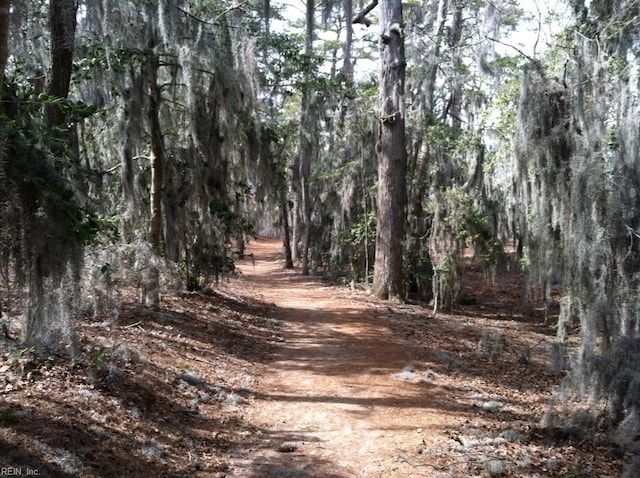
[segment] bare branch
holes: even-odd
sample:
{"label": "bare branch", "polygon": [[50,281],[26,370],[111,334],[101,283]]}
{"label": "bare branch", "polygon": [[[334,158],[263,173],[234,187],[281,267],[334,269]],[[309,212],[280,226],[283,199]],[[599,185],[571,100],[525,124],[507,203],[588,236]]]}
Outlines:
{"label": "bare branch", "polygon": [[172,2],[168,1],[167,3],[187,16],[195,20],[200,23],[210,25],[216,25],[212,22],[210,22],[202,19],[196,16],[182,8]]}
{"label": "bare branch", "polygon": [[533,47],[533,53],[534,57],[536,56],[536,52],[537,48],[540,38],[542,30],[542,14],[538,5],[537,1],[534,1],[534,4],[537,11],[538,17],[538,24],[536,40]]}
{"label": "bare branch", "polygon": [[217,23],[222,17],[235,10],[239,9],[241,10],[248,2],[248,0],[245,0],[245,1],[239,4],[231,6],[224,11],[215,18],[213,23],[217,24]]}
{"label": "bare branch", "polygon": [[500,44],[509,47],[513,49],[517,52],[522,56],[532,62],[536,62],[535,58],[532,57],[528,55],[523,51],[514,45],[503,42],[495,38],[487,36],[485,36],[486,39]]}
{"label": "bare branch", "polygon": [[105,170],[99,171],[98,174],[107,174],[111,175],[115,173],[116,170],[122,166],[122,165],[123,164],[119,163],[114,166]]}
{"label": "bare branch", "polygon": [[378,0],[372,0],[370,4],[366,6],[353,18],[352,23],[353,24],[361,23],[368,27],[371,25],[371,21],[365,17],[378,5]]}
{"label": "bare branch", "polygon": [[198,17],[189,12],[177,5],[170,1],[168,1],[169,5],[170,5],[189,17],[203,24],[216,26],[221,18],[226,15],[235,10],[241,9],[249,2],[246,0],[245,1],[236,5],[231,6],[225,10],[220,14],[212,21],[208,21]]}
{"label": "bare branch", "polygon": [[184,83],[171,82],[167,82],[158,85],[158,88],[163,89],[166,87],[184,87],[188,86]]}

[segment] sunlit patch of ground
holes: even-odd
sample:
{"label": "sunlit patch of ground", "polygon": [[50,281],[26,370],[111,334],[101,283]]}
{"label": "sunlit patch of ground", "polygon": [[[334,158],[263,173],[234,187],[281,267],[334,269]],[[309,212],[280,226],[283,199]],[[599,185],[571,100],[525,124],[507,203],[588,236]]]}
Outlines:
{"label": "sunlit patch of ground", "polygon": [[375,300],[366,293],[338,287],[282,269],[279,241],[259,240],[249,245],[250,256],[238,265],[242,276],[219,285],[215,292],[166,295],[159,310],[149,310],[136,302],[133,290],[118,320],[102,317],[77,323],[80,355],[74,360],[35,354],[6,339],[0,345],[0,467],[43,476],[122,477],[132,476],[273,477],[456,477],[479,476],[532,477],[619,477],[626,458],[598,431],[587,435],[561,421],[556,424],[544,417],[552,402],[560,415],[571,416],[581,405],[558,393],[566,372],[554,365],[554,329],[545,323],[539,307],[521,307],[521,279],[516,275],[503,277],[493,285],[486,285],[481,269],[468,270],[464,291],[468,305],[431,317],[431,309],[420,305],[395,305]]}

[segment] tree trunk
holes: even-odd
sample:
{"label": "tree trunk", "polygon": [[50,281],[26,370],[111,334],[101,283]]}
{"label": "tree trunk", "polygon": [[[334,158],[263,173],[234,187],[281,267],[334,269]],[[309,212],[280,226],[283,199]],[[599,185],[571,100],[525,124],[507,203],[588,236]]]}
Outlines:
{"label": "tree trunk", "polygon": [[[27,319],[25,329],[25,343],[29,346],[53,350],[75,356],[75,346],[71,321],[73,310],[73,298],[78,294],[79,274],[82,251],[82,245],[77,235],[70,233],[72,225],[69,215],[59,204],[43,196],[43,191],[27,186],[32,208],[36,198],[41,201],[42,207],[38,207],[39,213],[44,209],[44,214],[31,214],[28,227],[29,281],[29,298]],[[69,93],[75,38],[77,3],[73,0],[50,0],[49,15],[51,35],[51,67],[48,78],[47,91],[50,96],[58,98],[67,98]],[[36,174],[47,181],[49,187],[65,188],[65,193],[72,194],[53,168],[44,157],[35,160],[41,163],[35,167]],[[53,127],[63,125],[67,119],[58,104],[45,104],[44,114],[47,125]],[[59,145],[53,142],[51,146],[54,153],[59,154]]]}
{"label": "tree trunk", "polygon": [[122,97],[128,108],[122,108],[121,113],[117,118],[118,123],[122,125],[120,132],[120,139],[121,147],[120,152],[122,200],[125,207],[125,211],[121,220],[120,233],[124,242],[128,243],[134,241],[136,226],[142,222],[140,216],[141,212],[140,199],[135,186],[136,172],[135,162],[136,152],[136,142],[142,135],[141,121],[137,118],[143,110],[142,97],[135,92],[143,91],[144,79],[144,72],[132,67],[128,75],[131,86]]}
{"label": "tree trunk", "polygon": [[[309,274],[309,259],[310,231],[312,208],[312,204],[309,185],[311,166],[311,161],[315,151],[314,144],[316,140],[315,129],[315,118],[314,105],[310,83],[312,71],[308,70],[305,73],[305,80],[302,94],[300,118],[300,139],[298,159],[298,176],[299,180],[298,189],[299,200],[296,202],[299,208],[300,226],[296,231],[296,239],[300,238],[302,242],[301,272],[304,276]],[[305,55],[311,57],[313,53],[314,25],[315,15],[315,0],[307,0],[306,21]]]}
{"label": "tree trunk", "polygon": [[428,257],[428,248],[424,241],[430,228],[430,220],[425,215],[424,203],[429,186],[428,178],[428,167],[431,161],[431,146],[426,140],[427,131],[435,122],[435,94],[437,82],[437,75],[445,33],[448,9],[448,0],[439,0],[432,8],[431,14],[435,19],[433,27],[433,46],[430,56],[435,60],[425,66],[424,77],[420,82],[419,94],[420,100],[424,105],[422,113],[418,118],[416,129],[413,135],[415,139],[413,147],[413,162],[409,164],[409,169],[417,180],[408,194],[411,203],[408,223],[411,231],[411,238],[408,247],[408,282],[413,290],[420,295],[426,295],[430,290],[433,284],[426,278],[432,276],[429,272],[431,261]]}
{"label": "tree trunk", "polygon": [[[262,16],[264,32],[264,38],[266,39],[270,38],[271,26],[271,19],[272,13],[270,0],[263,0],[262,9]],[[268,69],[270,64],[269,60],[269,56],[268,52],[269,48],[265,46],[262,50],[262,62]]]}
{"label": "tree trunk", "polygon": [[149,80],[149,103],[148,116],[149,124],[151,129],[150,134],[151,138],[150,151],[151,175],[150,200],[150,218],[149,241],[156,253],[161,254],[163,222],[162,213],[163,173],[163,141],[159,115],[160,92],[157,83],[157,74],[159,65],[157,56],[151,51],[148,56]]}
{"label": "tree trunk", "polygon": [[[51,66],[47,91],[50,96],[58,98],[67,98],[68,96],[73,63],[74,42],[75,38],[77,4],[75,0],[51,0],[50,6],[51,50]],[[51,126],[62,125],[65,121],[65,114],[57,104],[48,103],[45,107],[45,116],[47,124]]]}
{"label": "tree trunk", "polygon": [[[346,34],[343,49],[343,60],[342,73],[351,83],[353,80],[353,65],[351,52],[352,48],[353,34],[353,26],[351,22],[347,20],[346,25]],[[344,0],[343,6],[344,12],[344,17],[350,20],[353,16],[353,0]]]}
{"label": "tree trunk", "polygon": [[[300,241],[300,222],[299,215],[300,207],[299,194],[296,190],[292,206],[291,237],[291,244],[292,260],[294,264],[297,264],[300,259],[299,249],[298,245]],[[294,172],[293,176],[292,181],[295,184],[298,173]]]}
{"label": "tree trunk", "polygon": [[[434,203],[434,217],[432,222],[429,243],[431,257],[434,261],[433,287],[434,301],[434,315],[438,308],[449,309],[457,302],[462,282],[462,257],[465,240],[460,238],[447,224],[446,218],[449,212],[458,207],[447,199],[447,191],[455,189],[466,195],[478,178],[472,173],[466,184],[460,184],[459,175],[454,172],[459,169],[459,155],[438,151],[439,174],[434,185],[437,191]],[[453,70],[450,80],[451,90],[448,102],[441,119],[442,123],[451,125],[451,137],[457,140],[462,136],[462,119],[463,79],[460,73],[462,66],[462,50],[464,23],[464,2],[457,0],[449,3],[452,9],[452,22],[447,31],[447,43],[451,51]]]}
{"label": "tree trunk", "polygon": [[[149,51],[147,55],[147,64],[148,72],[147,77],[149,84],[149,95],[148,118],[150,130],[150,161],[151,175],[150,198],[150,218],[149,241],[155,253],[160,255],[164,255],[163,240],[163,229],[162,206],[164,180],[163,175],[163,153],[164,153],[162,132],[160,124],[160,88],[157,83],[158,77],[159,61],[155,52]],[[143,282],[144,304],[151,308],[158,308],[160,301],[159,272],[155,264],[150,264],[143,275]]]}
{"label": "tree trunk", "polygon": [[[452,47],[453,51],[454,75],[452,79],[452,89],[448,107],[445,113],[451,117],[451,121],[454,137],[461,135],[462,120],[461,122],[462,104],[462,80],[460,72],[463,68],[461,54],[461,44],[463,29],[463,5],[458,2],[454,2],[453,22],[449,32],[449,43]],[[447,121],[446,116],[442,121]]]}
{"label": "tree trunk", "polygon": [[302,241],[302,254],[301,275],[309,275],[309,261],[310,235],[310,220],[306,220],[303,226]]}
{"label": "tree trunk", "polygon": [[0,0],[0,93],[2,92],[4,84],[4,74],[8,57],[8,44],[10,21],[10,8],[11,4],[10,0]]}
{"label": "tree trunk", "polygon": [[285,253],[285,269],[293,269],[294,267],[292,254],[291,241],[291,234],[289,220],[289,211],[286,198],[286,194],[282,192],[281,209],[283,217],[283,224],[284,234],[283,245]]}
{"label": "tree trunk", "polygon": [[378,154],[378,192],[377,203],[378,207],[373,292],[376,297],[383,299],[403,300],[405,296],[402,258],[405,218],[406,190],[406,169],[407,159],[405,129],[405,107],[404,100],[405,64],[402,12],[401,0],[382,0],[380,4],[380,93],[379,100],[380,108]]}

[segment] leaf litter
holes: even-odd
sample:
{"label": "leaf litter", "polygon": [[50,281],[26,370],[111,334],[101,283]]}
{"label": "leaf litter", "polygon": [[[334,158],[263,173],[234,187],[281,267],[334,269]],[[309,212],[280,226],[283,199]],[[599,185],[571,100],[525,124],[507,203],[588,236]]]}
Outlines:
{"label": "leaf litter", "polygon": [[464,293],[478,298],[473,305],[431,317],[429,307],[418,304],[390,305],[362,293],[282,270],[278,241],[262,239],[251,243],[252,260],[238,266],[243,273],[212,291],[166,295],[159,310],[149,310],[136,302],[137,291],[129,290],[120,316],[105,327],[106,317],[86,318],[76,324],[80,356],[73,360],[33,353],[6,339],[0,345],[0,467],[38,471],[40,476],[124,477],[131,476],[275,477],[292,476],[319,477],[392,476],[618,477],[634,455],[610,443],[602,429],[582,433],[580,427],[544,422],[551,404],[566,417],[577,416],[582,404],[561,390],[565,373],[553,369],[553,330],[544,324],[538,310],[520,311],[516,276],[486,287],[480,270],[469,269]]}

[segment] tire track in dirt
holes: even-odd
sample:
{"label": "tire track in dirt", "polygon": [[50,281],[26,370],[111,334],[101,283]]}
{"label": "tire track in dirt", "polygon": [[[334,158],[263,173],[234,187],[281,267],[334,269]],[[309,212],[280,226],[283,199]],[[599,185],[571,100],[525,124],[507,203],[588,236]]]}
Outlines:
{"label": "tire track in dirt", "polygon": [[279,321],[278,332],[284,340],[275,348],[271,362],[259,374],[255,400],[243,418],[255,426],[255,433],[246,440],[247,447],[236,450],[233,477],[353,477],[434,476],[425,465],[412,464],[406,457],[415,456],[416,448],[434,446],[445,437],[441,434],[450,419],[459,415],[461,406],[440,399],[432,384],[405,382],[392,377],[413,362],[417,346],[393,336],[384,315],[387,307],[362,293],[331,286],[282,268],[279,240],[259,239],[249,245],[247,252],[252,256],[238,264],[242,276],[241,283],[252,296],[277,305],[273,317]]}

